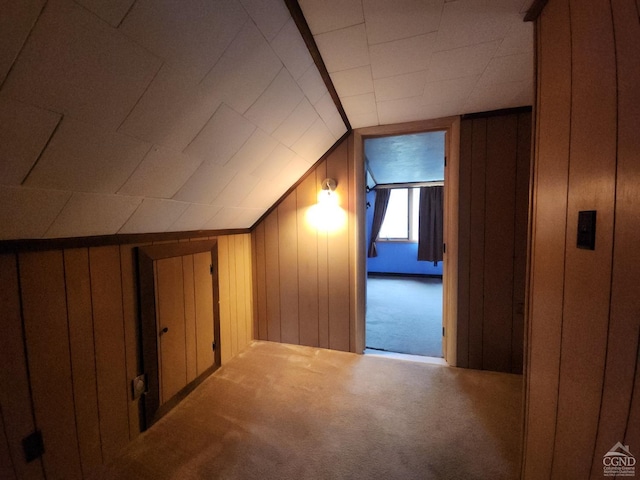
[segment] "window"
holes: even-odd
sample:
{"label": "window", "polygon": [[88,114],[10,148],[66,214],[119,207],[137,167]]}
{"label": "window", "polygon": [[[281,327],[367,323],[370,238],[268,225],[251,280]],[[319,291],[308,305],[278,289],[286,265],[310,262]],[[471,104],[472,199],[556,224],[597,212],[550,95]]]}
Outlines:
{"label": "window", "polygon": [[420,188],[400,188],[391,190],[388,205],[379,235],[379,240],[386,241],[405,241],[418,242],[419,196]]}

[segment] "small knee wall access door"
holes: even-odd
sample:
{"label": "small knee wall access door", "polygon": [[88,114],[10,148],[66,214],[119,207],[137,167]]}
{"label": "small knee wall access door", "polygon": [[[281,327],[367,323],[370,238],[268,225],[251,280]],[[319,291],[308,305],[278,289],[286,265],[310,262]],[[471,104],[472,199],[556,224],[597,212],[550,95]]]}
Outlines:
{"label": "small knee wall access door", "polygon": [[219,333],[217,265],[217,242],[209,241],[157,245],[139,248],[141,325],[143,359],[147,380],[147,391],[145,395],[145,422],[147,428],[175,405],[199,383],[220,365],[219,345],[217,341]]}

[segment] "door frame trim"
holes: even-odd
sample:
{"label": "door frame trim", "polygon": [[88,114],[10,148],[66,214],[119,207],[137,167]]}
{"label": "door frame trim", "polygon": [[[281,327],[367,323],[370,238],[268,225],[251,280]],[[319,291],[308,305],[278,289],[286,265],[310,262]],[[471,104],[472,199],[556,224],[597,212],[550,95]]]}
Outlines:
{"label": "door frame trim", "polygon": [[[160,244],[136,247],[134,252],[137,256],[138,274],[138,289],[140,337],[140,351],[142,352],[141,365],[146,377],[146,390],[142,404],[144,409],[142,431],[147,429],[166,413],[208,376],[220,367],[221,362],[219,301],[218,262],[218,244],[217,239],[209,239],[200,241]],[[214,364],[182,389],[164,405],[160,404],[159,358],[158,339],[156,319],[156,289],[154,271],[154,261],[167,258],[179,257],[204,252],[211,252],[211,258],[213,270],[212,287],[214,330],[214,337],[216,344],[214,352]]]}
{"label": "door frame trim", "polygon": [[460,116],[453,116],[438,119],[361,128],[353,130],[353,153],[351,167],[355,185],[355,237],[353,252],[355,259],[353,263],[355,283],[355,292],[354,311],[352,317],[352,342],[357,353],[363,353],[365,348],[366,294],[366,248],[365,244],[366,234],[366,181],[364,155],[364,140],[368,138],[419,133],[431,131],[446,131],[445,147],[446,163],[445,172],[444,241],[446,245],[446,252],[444,256],[443,285],[443,322],[446,334],[443,343],[444,357],[448,364],[454,367],[457,363],[456,351],[457,331],[458,218],[459,170]]}

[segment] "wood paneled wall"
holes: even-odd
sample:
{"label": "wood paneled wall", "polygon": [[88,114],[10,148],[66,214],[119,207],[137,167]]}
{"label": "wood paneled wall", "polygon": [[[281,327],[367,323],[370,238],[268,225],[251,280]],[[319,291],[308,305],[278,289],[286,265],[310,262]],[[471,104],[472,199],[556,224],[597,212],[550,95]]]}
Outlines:
{"label": "wood paneled wall", "polygon": [[[638,353],[640,329],[640,253],[637,247],[640,221],[640,139],[637,130],[640,120],[640,28],[637,5],[633,0],[608,1],[598,0],[549,0],[536,24],[538,81],[532,224],[527,363],[523,479],[603,478],[603,455],[618,442],[629,446],[636,459],[640,450],[640,357]],[[580,210],[597,210],[596,242],[594,251],[576,248],[577,217]]]}
{"label": "wood paneled wall", "polygon": [[[10,253],[0,255],[0,446],[0,478],[84,478],[99,465],[111,459],[140,432],[139,402],[131,400],[131,380],[141,373],[134,252],[134,245],[116,244],[96,247]],[[251,243],[249,234],[219,237],[219,277],[221,296],[221,343],[223,363],[241,351],[252,339]],[[26,464],[21,441],[35,430],[42,431],[45,453],[41,458]]]}
{"label": "wood paneled wall", "polygon": [[[345,140],[301,182],[252,232],[255,272],[256,339],[351,351],[355,351],[354,291],[352,277],[355,219],[353,156],[349,154],[353,139]],[[317,196],[322,180],[328,177],[335,179],[341,207],[347,214],[347,222],[342,229],[330,233],[319,231],[308,223],[307,214],[309,208],[317,203]]]}
{"label": "wood paneled wall", "polygon": [[531,112],[462,119],[461,126],[459,181],[459,236],[457,365],[461,367],[518,373],[522,372],[524,334],[524,316],[531,138]]}

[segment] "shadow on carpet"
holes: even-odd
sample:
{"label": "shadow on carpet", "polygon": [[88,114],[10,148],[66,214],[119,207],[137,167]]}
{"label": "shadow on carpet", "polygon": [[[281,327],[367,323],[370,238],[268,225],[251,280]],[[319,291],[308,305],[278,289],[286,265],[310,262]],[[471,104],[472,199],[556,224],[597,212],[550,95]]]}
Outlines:
{"label": "shadow on carpet", "polygon": [[438,278],[398,277],[370,277],[367,281],[366,348],[409,354],[436,357],[442,357],[442,280]]}

